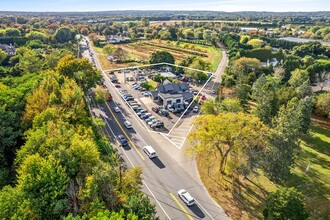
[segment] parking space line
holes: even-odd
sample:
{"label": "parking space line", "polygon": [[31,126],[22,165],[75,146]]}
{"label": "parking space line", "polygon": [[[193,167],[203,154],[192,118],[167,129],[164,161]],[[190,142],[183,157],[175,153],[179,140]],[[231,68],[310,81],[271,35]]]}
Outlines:
{"label": "parking space line", "polygon": [[170,194],[172,198],[177,204],[186,215],[188,216],[189,220],[193,220],[193,219],[189,213],[187,211],[181,204],[177,199],[172,193],[168,193]]}
{"label": "parking space line", "polygon": [[124,129],[123,128],[117,119],[109,106],[107,102],[105,102],[106,105],[113,117],[116,122],[121,130],[122,130],[123,133],[131,144],[143,161],[144,160],[145,160],[141,153],[140,153],[135,145],[131,140]]}

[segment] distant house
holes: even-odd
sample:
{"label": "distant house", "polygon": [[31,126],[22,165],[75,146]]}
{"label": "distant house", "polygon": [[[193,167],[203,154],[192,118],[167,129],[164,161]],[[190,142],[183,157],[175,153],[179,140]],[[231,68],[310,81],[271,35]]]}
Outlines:
{"label": "distant house", "polygon": [[160,85],[157,86],[157,90],[155,91],[151,91],[151,95],[154,101],[160,103],[165,107],[169,105],[180,104],[184,104],[185,101],[191,102],[193,98],[193,93],[192,95],[189,91],[189,87],[187,83],[174,83],[176,84],[166,82],[166,84]]}
{"label": "distant house", "polygon": [[15,47],[10,44],[11,45],[4,44],[0,44],[0,49],[4,51],[7,55],[15,55],[16,49]]}
{"label": "distant house", "polygon": [[115,35],[111,35],[108,39],[108,43],[113,44],[124,42],[129,40],[129,38],[126,38],[122,36]]}
{"label": "distant house", "polygon": [[[273,66],[273,67],[278,66],[276,65],[280,62],[275,58],[274,58],[267,59],[267,62],[262,62],[262,64],[261,62],[262,66],[266,67]],[[281,60],[280,63],[283,64],[283,60]]]}
{"label": "distant house", "polygon": [[243,34],[244,33],[257,32],[259,30],[257,28],[253,28],[241,27],[240,30]]}

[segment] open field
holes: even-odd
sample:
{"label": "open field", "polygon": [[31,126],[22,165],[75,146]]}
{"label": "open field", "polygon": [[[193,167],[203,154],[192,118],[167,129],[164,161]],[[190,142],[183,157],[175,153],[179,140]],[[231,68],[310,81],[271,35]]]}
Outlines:
{"label": "open field", "polygon": [[[188,43],[180,43],[168,41],[156,40],[150,41],[141,41],[132,43],[112,45],[117,48],[121,48],[127,52],[129,60],[130,59],[140,60],[140,63],[147,63],[153,51],[165,50],[171,53],[174,57],[177,64],[181,62],[182,60],[192,56],[200,57],[211,64],[211,70],[209,70],[213,72],[216,70],[219,63],[222,55],[220,50],[211,46],[207,46]],[[98,56],[101,60],[102,65],[104,69],[110,69],[128,66],[132,66],[131,63],[121,64],[117,64],[111,63],[107,61],[106,56],[102,51],[102,47],[98,47],[94,46],[94,49]]]}
{"label": "open field", "polygon": [[167,25],[174,25],[176,23],[180,24],[182,22],[195,22],[197,23],[202,22],[206,22],[223,23],[256,23],[267,24],[271,24],[271,22],[267,22],[251,21],[236,21],[218,20],[169,20],[167,21],[151,21],[150,24],[152,26],[158,26],[163,24],[164,22]]}
{"label": "open field", "polygon": [[[320,124],[315,122],[309,134],[302,139],[301,146],[292,175],[285,186],[297,188],[304,196],[306,205],[310,215],[311,219],[329,219],[330,213],[330,123]],[[264,176],[260,170],[257,175],[251,175],[245,180],[242,178],[233,185],[228,177],[219,175],[218,163],[216,163],[208,169],[205,158],[201,157],[197,159],[197,164],[201,178],[209,192],[215,199],[228,213],[232,219],[258,219],[262,218],[262,214],[263,204],[269,193],[277,189],[277,186]],[[309,163],[310,167],[309,173],[305,171]]]}

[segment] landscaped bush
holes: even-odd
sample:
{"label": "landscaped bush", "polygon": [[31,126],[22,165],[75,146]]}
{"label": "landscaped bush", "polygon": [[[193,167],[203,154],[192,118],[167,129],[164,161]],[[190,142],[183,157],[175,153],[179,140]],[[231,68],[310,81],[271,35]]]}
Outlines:
{"label": "landscaped bush", "polygon": [[154,90],[153,86],[149,83],[141,83],[140,85],[141,87],[146,89],[146,90],[150,91]]}

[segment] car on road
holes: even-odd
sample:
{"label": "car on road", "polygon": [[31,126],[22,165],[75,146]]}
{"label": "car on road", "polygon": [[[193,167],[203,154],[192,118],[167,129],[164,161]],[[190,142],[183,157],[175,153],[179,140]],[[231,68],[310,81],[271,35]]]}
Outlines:
{"label": "car on road", "polygon": [[215,94],[216,93],[215,90],[212,90],[212,94]]}
{"label": "car on road", "polygon": [[147,154],[150,159],[157,157],[156,151],[150,146],[145,146],[144,148],[143,146],[143,151]]}
{"label": "car on road", "polygon": [[132,124],[128,121],[125,121],[124,124],[127,129],[131,129],[132,128]]}
{"label": "car on road", "polygon": [[123,146],[127,146],[128,145],[128,141],[126,139],[123,135],[118,135],[118,139],[122,147]]}
{"label": "car on road", "polygon": [[199,107],[197,106],[196,105],[193,109],[193,112],[196,113],[199,111]]}
{"label": "car on road", "polygon": [[116,84],[115,86],[116,88],[120,88],[122,87],[118,84]]}
{"label": "car on road", "polygon": [[114,110],[116,113],[119,113],[120,111],[119,107],[115,107]]}
{"label": "car on road", "polygon": [[178,195],[187,206],[191,206],[195,204],[195,200],[185,189],[181,189],[178,191]]}

